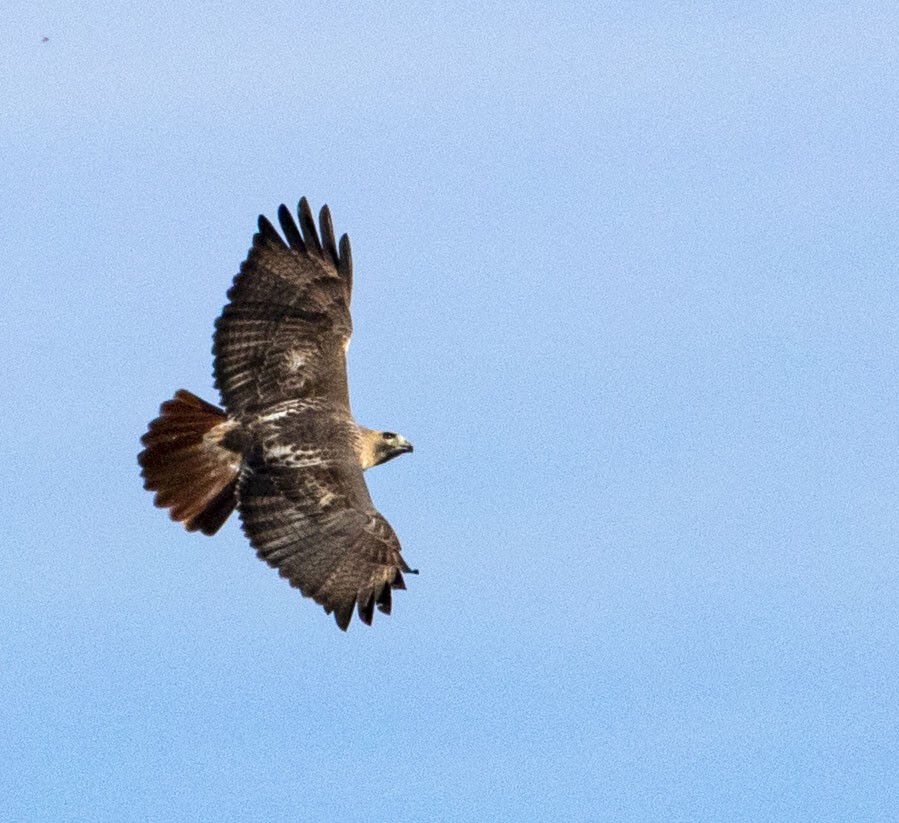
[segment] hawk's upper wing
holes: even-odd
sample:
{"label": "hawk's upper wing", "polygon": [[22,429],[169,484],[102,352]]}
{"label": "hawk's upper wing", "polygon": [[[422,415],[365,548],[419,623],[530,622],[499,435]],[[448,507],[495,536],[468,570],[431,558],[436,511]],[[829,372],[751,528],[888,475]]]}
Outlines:
{"label": "hawk's upper wing", "polygon": [[373,507],[358,458],[358,429],[350,414],[344,353],[352,331],[349,307],[352,282],[350,243],[344,234],[338,248],[327,207],[320,212],[321,240],[305,197],[298,206],[300,229],[284,205],[277,214],[287,243],[263,216],[251,249],[228,295],[230,300],[217,322],[214,340],[216,382],[229,415],[239,419],[252,444],[242,463],[238,489],[238,506],[244,530],[258,554],[305,594],[333,612],[340,627],[346,629],[356,606],[363,621],[370,624],[375,606],[389,613],[392,588],[405,588],[401,572],[410,570],[401,557],[398,540],[388,523]]}
{"label": "hawk's upper wing", "polygon": [[293,407],[256,426],[259,438],[251,454],[245,460],[239,484],[239,510],[243,528],[260,557],[274,567],[296,587],[334,614],[339,627],[346,630],[356,606],[362,621],[370,625],[375,605],[386,614],[391,611],[391,589],[405,589],[402,573],[411,571],[401,556],[399,541],[387,521],[374,509],[357,460],[347,457],[340,444],[345,442],[344,422]]}
{"label": "hawk's upper wing", "polygon": [[346,375],[345,352],[352,330],[349,306],[352,284],[352,263],[349,239],[343,234],[338,247],[327,205],[320,212],[321,240],[305,197],[298,206],[299,230],[288,209],[282,205],[277,214],[287,243],[264,216],[259,218],[259,228],[247,257],[228,294],[229,302],[217,321],[213,344],[215,378],[226,410],[235,418],[264,410],[286,400],[303,398],[349,409]]}

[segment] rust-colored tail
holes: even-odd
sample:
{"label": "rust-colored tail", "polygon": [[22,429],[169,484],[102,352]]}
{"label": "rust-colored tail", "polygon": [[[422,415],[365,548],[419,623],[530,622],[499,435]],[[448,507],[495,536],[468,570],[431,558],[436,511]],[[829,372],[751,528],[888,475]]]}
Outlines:
{"label": "rust-colored tail", "polygon": [[141,441],[145,447],[138,457],[145,488],[155,492],[155,506],[170,508],[171,519],[184,523],[187,530],[212,535],[222,526],[236,505],[236,489],[241,455],[223,445],[222,438],[237,425],[219,408],[182,389],[160,406],[160,416],[151,422]]}

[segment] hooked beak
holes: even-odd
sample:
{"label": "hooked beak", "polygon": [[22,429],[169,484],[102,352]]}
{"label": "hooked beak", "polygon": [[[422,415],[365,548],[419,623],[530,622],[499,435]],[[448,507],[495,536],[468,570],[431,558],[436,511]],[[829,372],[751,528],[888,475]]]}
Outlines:
{"label": "hooked beak", "polygon": [[396,449],[397,453],[410,453],[414,451],[413,445],[407,440],[403,439],[402,441],[398,443]]}

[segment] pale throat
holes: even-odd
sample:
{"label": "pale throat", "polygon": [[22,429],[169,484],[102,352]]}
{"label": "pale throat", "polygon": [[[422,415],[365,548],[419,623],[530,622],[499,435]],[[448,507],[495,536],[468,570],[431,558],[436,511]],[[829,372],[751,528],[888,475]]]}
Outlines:
{"label": "pale throat", "polygon": [[357,430],[358,434],[357,443],[357,452],[361,469],[366,470],[378,464],[378,455],[377,448],[381,439],[381,432],[366,428],[357,424]]}

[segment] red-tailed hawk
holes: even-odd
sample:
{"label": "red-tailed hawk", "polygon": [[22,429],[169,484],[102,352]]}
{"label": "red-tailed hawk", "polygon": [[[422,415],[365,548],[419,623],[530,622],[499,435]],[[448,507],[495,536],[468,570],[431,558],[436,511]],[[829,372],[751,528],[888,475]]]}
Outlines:
{"label": "red-tailed hawk", "polygon": [[390,614],[392,589],[404,589],[403,572],[410,572],[393,529],[374,507],[362,471],[413,449],[402,435],[363,428],[354,421],[350,408],[345,357],[352,330],[350,306],[353,273],[349,238],[343,234],[338,245],[327,205],[320,212],[320,237],[305,197],[298,206],[299,227],[283,204],[277,213],[284,237],[261,215],[251,249],[227,295],[229,301],[215,325],[213,352],[215,380],[224,411],[181,389],[163,405],[141,441],[145,447],[138,457],[147,490],[156,491],[155,502],[189,530],[213,535],[237,507],[244,531],[258,555],[303,593],[334,614],[340,629],[347,630],[355,607],[362,621],[370,625],[375,607]]}

